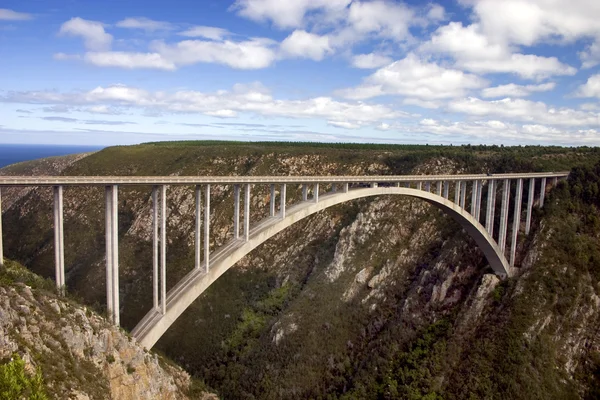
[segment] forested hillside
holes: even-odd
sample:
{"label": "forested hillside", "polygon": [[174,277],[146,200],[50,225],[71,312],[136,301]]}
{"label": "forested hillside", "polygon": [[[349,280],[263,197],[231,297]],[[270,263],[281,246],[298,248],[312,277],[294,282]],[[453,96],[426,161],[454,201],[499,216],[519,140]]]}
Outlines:
{"label": "forested hillside", "polygon": [[[366,175],[567,171],[575,168],[568,179],[549,192],[544,210],[536,208],[532,233],[519,236],[516,277],[500,282],[474,243],[458,225],[435,208],[417,200],[384,196],[341,204],[297,223],[253,251],[207,290],[166,333],[156,346],[225,399],[327,398],[332,399],[398,398],[419,399],[597,399],[600,388],[600,220],[599,201],[600,149],[594,148],[463,146],[458,147],[325,144],[182,142],[109,148],[74,162],[59,173],[69,175]],[[105,305],[104,256],[104,209],[102,188],[69,188],[65,190],[65,256],[68,290],[102,313]],[[119,197],[120,277],[123,325],[130,330],[152,305],[151,187],[120,187]],[[5,255],[46,277],[53,277],[52,197],[48,187],[26,192],[6,191],[14,200],[4,212]],[[168,288],[193,267],[194,191],[188,187],[168,188]],[[214,230],[210,249],[216,249],[232,236],[233,188],[218,185],[213,188],[211,224]],[[268,214],[268,186],[252,188],[252,222]],[[287,188],[290,203],[300,198],[300,186]],[[28,173],[24,168],[1,173]]]}

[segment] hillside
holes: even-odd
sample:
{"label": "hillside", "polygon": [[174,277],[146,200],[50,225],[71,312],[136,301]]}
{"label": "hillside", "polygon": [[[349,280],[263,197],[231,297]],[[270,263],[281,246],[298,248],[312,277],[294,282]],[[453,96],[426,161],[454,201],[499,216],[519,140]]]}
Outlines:
{"label": "hillside", "polygon": [[[600,158],[599,149],[587,148],[469,146],[465,147],[186,142],[108,148],[73,163],[60,173],[74,175],[292,175],[511,172],[568,170],[577,165],[588,167],[583,177],[564,183],[549,196],[547,209],[536,211],[533,233],[520,239],[518,261],[522,271],[514,278],[500,283],[473,242],[451,219],[420,201],[384,196],[342,204],[299,222],[259,247],[218,280],[173,326],[156,346],[225,398],[343,398],[347,399],[380,398],[514,398],[518,399],[593,398],[597,394],[600,315],[598,263],[598,204],[592,201],[598,172],[590,172]],[[68,290],[102,313],[104,306],[104,217],[102,188],[65,189],[65,241]],[[120,188],[119,218],[122,322],[130,330],[151,305],[150,188]],[[42,275],[52,277],[51,191],[43,188],[24,194],[4,214],[6,255]],[[168,288],[193,267],[193,189],[173,186],[168,191]],[[217,185],[213,189],[212,250],[231,238],[232,188]],[[255,187],[252,192],[252,221],[257,221],[268,212],[268,187]],[[289,202],[300,197],[300,188],[288,188]]]}

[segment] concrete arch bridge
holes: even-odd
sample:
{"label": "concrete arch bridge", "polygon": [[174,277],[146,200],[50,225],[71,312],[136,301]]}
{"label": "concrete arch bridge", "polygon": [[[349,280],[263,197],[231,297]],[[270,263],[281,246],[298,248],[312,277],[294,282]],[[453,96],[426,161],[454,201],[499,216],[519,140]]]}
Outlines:
{"label": "concrete arch bridge", "polygon": [[[57,287],[63,291],[65,284],[63,230],[63,186],[105,186],[107,308],[111,322],[118,325],[120,317],[118,237],[118,187],[133,185],[153,186],[152,198],[153,210],[153,307],[130,333],[146,348],[151,348],[187,307],[227,270],[256,247],[287,227],[308,216],[343,202],[371,196],[388,195],[400,195],[420,199],[438,208],[456,220],[474,240],[497,275],[504,277],[511,276],[514,270],[516,246],[521,224],[522,206],[525,206],[525,235],[530,231],[532,210],[535,199],[543,207],[546,190],[560,179],[567,178],[568,172],[540,173],[476,175],[376,176],[326,176],[320,177],[298,176],[208,177],[107,177],[77,176],[43,177],[0,176],[0,188],[14,186],[52,186],[54,193],[54,228],[55,274]],[[166,188],[171,185],[195,186],[196,205],[195,246],[195,267],[167,292],[166,287],[166,220],[160,217],[166,215]],[[221,247],[210,252],[211,185],[232,185],[234,190],[233,238]],[[253,224],[250,220],[250,189],[257,184],[270,186],[269,216]],[[294,204],[287,204],[286,195],[288,185],[301,185],[302,200]],[[500,223],[495,231],[496,191],[501,186]],[[510,247],[506,248],[510,203],[514,209]],[[0,193],[0,264],[3,260],[1,210],[1,197]],[[527,202],[523,202],[523,184],[529,185]],[[331,189],[324,194],[319,185],[328,185]],[[482,199],[482,190],[487,187],[487,199]],[[244,209],[242,222],[239,217],[242,204]],[[513,198],[510,185],[516,185]]]}

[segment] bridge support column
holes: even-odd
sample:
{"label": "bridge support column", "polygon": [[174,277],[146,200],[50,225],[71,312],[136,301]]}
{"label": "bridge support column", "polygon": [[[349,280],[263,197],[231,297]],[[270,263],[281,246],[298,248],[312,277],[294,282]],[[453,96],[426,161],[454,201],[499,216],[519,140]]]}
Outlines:
{"label": "bridge support column", "polygon": [[479,181],[476,180],[472,182],[472,189],[471,210],[470,212],[473,217],[477,216],[476,215],[477,199],[477,194]]}
{"label": "bridge support column", "polygon": [[244,211],[244,240],[247,242],[249,239],[250,214],[250,184],[246,184],[245,188]]}
{"label": "bridge support column", "polygon": [[436,193],[438,196],[442,196],[442,191],[443,181],[438,181],[437,184],[436,189]]}
{"label": "bridge support column", "polygon": [[349,185],[348,183],[344,183],[343,186],[343,193],[348,193],[349,189]]}
{"label": "bridge support column", "polygon": [[552,180],[552,187],[556,187],[558,180],[558,178],[557,177],[553,177]]}
{"label": "bridge support column", "polygon": [[205,272],[208,273],[209,271],[210,259],[209,255],[210,251],[209,247],[210,245],[210,197],[211,187],[209,183],[205,187],[205,194],[204,217],[204,252]]}
{"label": "bridge support column", "polygon": [[372,182],[370,186],[371,188],[375,188],[378,187],[378,183],[374,182]]}
{"label": "bridge support column", "polygon": [[548,179],[544,177],[542,178],[541,179],[541,184],[539,206],[541,209],[544,205],[545,195],[547,180]]}
{"label": "bridge support column", "polygon": [[158,238],[159,232],[159,216],[158,209],[159,211],[158,196],[158,186],[154,186],[152,193],[153,217],[153,302],[154,310],[159,311],[159,289],[158,291],[159,283],[159,242]]}
{"label": "bridge support column", "polygon": [[55,273],[56,285],[59,293],[64,294],[65,284],[64,259],[64,242],[63,219],[63,186],[54,186],[53,190],[54,194],[54,237],[55,259]]}
{"label": "bridge support column", "polygon": [[449,190],[450,182],[448,181],[444,181],[443,183],[444,187],[443,192],[443,197],[446,199],[450,198],[449,197]]}
{"label": "bridge support column", "polygon": [[499,237],[498,239],[500,251],[503,255],[505,248],[506,242],[506,238],[508,219],[509,198],[510,190],[510,180],[505,178],[503,185],[502,200],[501,209],[500,224]]}
{"label": "bridge support column", "polygon": [[331,186],[331,191],[332,193],[336,193],[337,191],[337,185],[336,183],[332,183]]}
{"label": "bridge support column", "polygon": [[308,186],[305,184],[303,184],[302,187],[302,199],[303,201],[307,201],[308,199]]}
{"label": "bridge support column", "polygon": [[426,183],[425,181],[425,189],[423,189],[427,192],[430,192],[431,190],[431,184],[428,180]]}
{"label": "bridge support column", "polygon": [[523,179],[518,179],[517,182],[515,203],[513,221],[512,234],[511,241],[510,258],[509,262],[511,267],[514,267],[515,263],[516,251],[517,239],[520,226],[521,214],[522,197]]}
{"label": "bridge support column", "polygon": [[280,199],[280,213],[281,219],[284,219],[286,215],[286,184],[282,184],[281,188]]}
{"label": "bridge support column", "polygon": [[466,205],[466,189],[467,185],[466,181],[461,181],[460,184],[461,190],[460,203],[460,207],[464,209]]}
{"label": "bridge support column", "polygon": [[118,185],[106,186],[106,211],[105,215],[106,219],[106,270],[107,280],[106,284],[107,292],[107,311],[111,322],[118,326],[120,322],[119,287],[118,260]]}
{"label": "bridge support column", "polygon": [[201,188],[198,184],[195,187],[195,207],[196,205],[195,214],[196,219],[195,222],[195,269],[198,270],[200,269],[201,261],[201,222],[202,218],[201,213]]}
{"label": "bridge support column", "polygon": [[273,217],[275,216],[275,186],[276,185],[272,184],[270,186],[270,216]]}
{"label": "bridge support column", "polygon": [[422,190],[422,182],[417,182],[416,187],[417,190]]}
{"label": "bridge support column", "polygon": [[487,209],[486,216],[486,226],[485,224],[486,229],[490,235],[493,235],[494,221],[495,207],[496,185],[494,180],[489,180],[488,187]]}
{"label": "bridge support column", "polygon": [[454,202],[455,204],[460,205],[460,197],[461,181],[455,181],[455,187]]}
{"label": "bridge support column", "polygon": [[483,182],[481,181],[477,181],[477,191],[476,208],[475,212],[476,212],[475,218],[479,223],[481,211],[482,189],[483,187]]}
{"label": "bridge support column", "polygon": [[318,203],[319,199],[319,183],[315,183],[314,185],[313,192],[313,201],[316,203]]}
{"label": "bridge support column", "polygon": [[160,222],[161,226],[160,231],[160,267],[161,305],[161,312],[164,316],[166,312],[166,242],[166,218],[167,220],[166,211],[166,185],[161,185],[160,190]]}
{"label": "bridge support column", "polygon": [[239,234],[240,200],[240,186],[241,185],[238,184],[234,185],[234,239],[239,239]]}
{"label": "bridge support column", "polygon": [[4,264],[3,247],[3,243],[2,224],[2,210],[1,203],[2,205],[1,198],[1,187],[0,189],[0,266],[3,266]]}
{"label": "bridge support column", "polygon": [[531,178],[529,182],[528,202],[527,204],[526,223],[525,234],[529,234],[531,226],[531,219],[533,203],[534,199],[535,185],[535,178]]}

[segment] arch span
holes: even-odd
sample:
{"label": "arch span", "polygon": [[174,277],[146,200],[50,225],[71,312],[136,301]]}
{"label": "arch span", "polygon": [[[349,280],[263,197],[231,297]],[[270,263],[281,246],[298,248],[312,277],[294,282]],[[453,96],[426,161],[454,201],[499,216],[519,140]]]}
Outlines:
{"label": "arch span", "polygon": [[285,218],[276,217],[268,217],[251,228],[248,242],[241,239],[231,241],[215,251],[210,256],[210,268],[208,274],[201,268],[190,272],[175,286],[167,294],[166,312],[164,315],[154,309],[149,312],[132,331],[132,335],[146,348],[151,348],[183,312],[215,281],[238,261],[259,245],[291,225],[315,213],[344,202],[361,198],[380,195],[402,195],[421,199],[440,209],[457,221],[475,241],[496,274],[505,277],[510,275],[510,268],[506,259],[491,236],[482,225],[465,210],[451,201],[435,194],[415,189],[395,187],[356,188],[347,192],[339,192],[322,195],[317,203],[307,200],[287,208]]}

